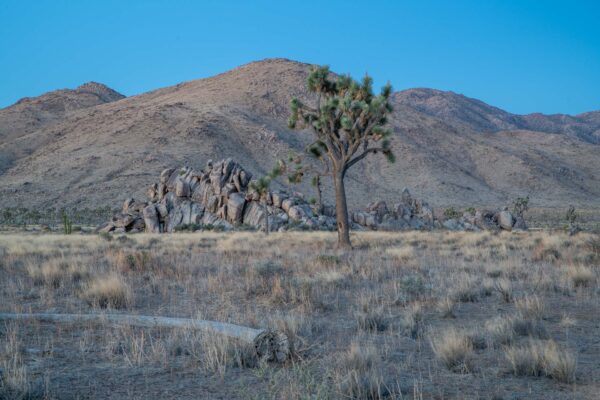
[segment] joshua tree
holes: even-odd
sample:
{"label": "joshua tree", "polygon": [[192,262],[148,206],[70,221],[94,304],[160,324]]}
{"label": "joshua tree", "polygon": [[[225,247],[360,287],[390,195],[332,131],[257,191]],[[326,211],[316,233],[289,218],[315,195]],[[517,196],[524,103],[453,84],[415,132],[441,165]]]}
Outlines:
{"label": "joshua tree", "polygon": [[[391,131],[385,127],[387,123],[386,115],[392,110],[389,100],[392,90],[390,83],[383,87],[379,96],[373,95],[372,80],[367,74],[359,84],[346,74],[333,79],[327,66],[313,68],[308,78],[307,85],[309,91],[316,94],[316,103],[312,106],[306,105],[296,98],[291,100],[291,115],[289,121],[290,128],[309,128],[315,134],[315,141],[307,148],[312,155],[322,161],[326,168],[320,176],[328,175],[332,177],[335,190],[338,239],[338,247],[350,249],[349,224],[344,178],[349,169],[370,154],[382,153],[390,162],[394,161],[389,139]],[[303,176],[299,167],[300,179]]]}
{"label": "joshua tree", "polygon": [[525,196],[527,197],[518,197],[514,200],[513,205],[513,211],[516,216],[520,216],[523,217],[523,215],[529,208],[528,203],[529,205],[529,196]]}
{"label": "joshua tree", "polygon": [[262,177],[255,181],[250,182],[250,189],[256,192],[259,196],[259,198],[263,205],[264,230],[267,235],[269,234],[268,210],[266,198],[269,192],[269,188],[271,183],[273,179],[277,177],[281,174],[282,170],[281,164],[276,167],[267,175]]}
{"label": "joshua tree", "polygon": [[570,205],[566,213],[565,217],[567,221],[568,225],[569,235],[573,235],[579,232],[581,229],[576,223],[577,218],[578,220],[578,215],[574,206]]}

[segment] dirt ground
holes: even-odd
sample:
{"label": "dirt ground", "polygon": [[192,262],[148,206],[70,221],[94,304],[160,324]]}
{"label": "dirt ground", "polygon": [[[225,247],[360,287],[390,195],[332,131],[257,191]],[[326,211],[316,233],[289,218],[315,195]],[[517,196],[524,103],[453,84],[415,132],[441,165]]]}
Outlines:
{"label": "dirt ground", "polygon": [[68,235],[20,233],[0,234],[0,313],[114,313],[197,318],[285,332],[293,346],[290,358],[282,365],[255,358],[245,344],[185,328],[174,329],[113,326],[102,322],[65,324],[30,321],[0,321],[0,399],[199,399],[599,399],[600,391],[600,236],[583,232],[575,236],[541,231],[525,233],[458,233],[454,232],[353,233],[354,250],[342,254],[335,250],[335,234],[327,233],[184,233],[160,236],[141,234],[118,237],[78,234]]}

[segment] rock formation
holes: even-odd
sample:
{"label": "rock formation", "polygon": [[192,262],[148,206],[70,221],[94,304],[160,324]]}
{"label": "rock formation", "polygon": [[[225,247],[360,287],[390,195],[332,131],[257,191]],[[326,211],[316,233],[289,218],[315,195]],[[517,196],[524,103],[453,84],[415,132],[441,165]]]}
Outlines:
{"label": "rock formation", "polygon": [[404,188],[399,202],[390,209],[384,201],[377,201],[368,205],[366,210],[352,213],[352,222],[368,229],[377,230],[420,230],[443,229],[457,231],[502,230],[526,230],[527,226],[522,215],[514,216],[505,207],[502,211],[480,210],[471,209],[462,213],[453,210],[448,213],[440,209],[436,210],[429,206],[427,202],[414,198],[406,187]]}
{"label": "rock formation", "polygon": [[[162,171],[158,182],[150,186],[147,191],[148,201],[138,201],[132,198],[125,200],[121,212],[114,215],[111,221],[100,227],[97,231],[119,233],[144,231],[152,233],[172,232],[185,227],[212,227],[227,230],[239,227],[263,228],[266,202],[270,230],[285,230],[293,228],[317,230],[335,230],[335,207],[323,207],[323,214],[319,214],[316,207],[311,206],[299,192],[291,194],[281,191],[270,191],[262,196],[251,189],[252,174],[230,158],[216,163],[208,161],[205,168],[199,171],[186,167],[178,169],[170,168]],[[506,209],[499,211],[482,210],[450,213],[432,209],[426,201],[415,199],[406,187],[402,192],[400,200],[390,208],[385,201],[377,201],[369,204],[366,210],[355,212],[350,215],[353,229],[387,230],[391,231],[444,229],[462,231],[528,229],[522,215],[515,217]]]}
{"label": "rock formation", "polygon": [[203,170],[197,171],[187,167],[163,170],[158,183],[151,185],[147,191],[148,201],[142,202],[131,198],[126,200],[120,213],[116,214],[111,221],[99,228],[99,232],[172,232],[179,227],[192,225],[217,227],[226,230],[243,225],[258,228],[264,226],[264,201],[267,205],[269,226],[271,230],[284,230],[293,227],[312,229],[332,230],[335,226],[335,218],[330,215],[318,215],[313,208],[298,194],[290,194],[279,191],[272,191],[260,198],[258,194],[250,189],[251,174],[230,158],[216,163],[209,161]]}

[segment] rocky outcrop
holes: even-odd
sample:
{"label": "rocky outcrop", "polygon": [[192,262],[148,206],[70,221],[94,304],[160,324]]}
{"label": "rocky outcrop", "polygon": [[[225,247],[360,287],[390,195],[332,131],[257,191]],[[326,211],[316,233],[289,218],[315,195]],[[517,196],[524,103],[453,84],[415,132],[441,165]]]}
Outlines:
{"label": "rocky outcrop", "polygon": [[205,168],[199,171],[186,167],[178,169],[169,168],[162,171],[158,183],[152,184],[147,191],[148,200],[144,202],[129,198],[123,203],[122,211],[114,216],[110,222],[98,229],[103,232],[137,232],[144,231],[153,233],[170,232],[186,226],[210,226],[228,230],[240,225],[258,228],[264,226],[265,208],[268,214],[269,226],[270,230],[283,230],[292,228],[332,230],[335,226],[335,220],[332,216],[320,215],[298,194],[290,194],[279,191],[272,191],[261,197],[249,187],[253,175],[231,159],[227,159],[215,163],[208,161]]}
{"label": "rocky outcrop", "polygon": [[[319,230],[335,230],[335,207],[323,206],[320,213],[305,200],[302,194],[274,190],[261,195],[251,189],[252,174],[230,158],[215,163],[208,161],[205,168],[199,171],[187,167],[166,169],[161,172],[158,183],[152,184],[146,192],[148,201],[138,201],[132,198],[125,200],[121,211],[113,216],[112,220],[99,228],[98,232],[147,232],[154,233],[171,232],[185,227],[202,228],[214,227],[227,230],[239,227],[263,228],[266,211],[270,230],[304,229]],[[391,231],[444,229],[460,231],[470,230],[527,229],[522,215],[513,216],[506,207],[503,211],[471,210],[463,213],[435,210],[426,202],[416,198],[406,188],[402,191],[399,201],[391,207],[384,201],[377,201],[368,205],[366,210],[355,212],[350,215],[353,229],[387,230]]]}
{"label": "rocky outcrop", "polygon": [[413,197],[407,188],[403,188],[399,202],[394,204],[391,208],[383,201],[377,201],[368,205],[366,210],[352,213],[352,222],[368,229],[377,230],[420,230],[443,229],[455,231],[504,230],[526,230],[527,226],[522,215],[513,216],[506,208],[500,211],[484,210],[476,210],[472,209],[461,213],[451,209],[446,210],[434,209],[424,201]]}

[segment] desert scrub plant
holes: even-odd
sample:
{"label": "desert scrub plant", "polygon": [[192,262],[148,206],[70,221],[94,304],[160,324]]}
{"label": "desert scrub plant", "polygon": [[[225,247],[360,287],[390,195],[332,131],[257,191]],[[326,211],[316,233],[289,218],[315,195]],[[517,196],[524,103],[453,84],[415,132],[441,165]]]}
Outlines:
{"label": "desert scrub plant", "polygon": [[451,328],[440,334],[431,337],[430,340],[431,347],[436,357],[449,369],[454,372],[467,373],[473,370],[473,344],[471,339],[468,335],[453,328]]}
{"label": "desert scrub plant", "polygon": [[390,392],[386,385],[381,371],[380,364],[381,360],[375,348],[371,346],[362,346],[356,342],[352,342],[350,349],[339,357],[338,366],[334,375],[337,391],[341,398],[355,399],[376,400],[382,399],[388,396]]}
{"label": "desert scrub plant", "polygon": [[465,274],[466,275],[458,276],[456,277],[456,281],[450,290],[450,295],[452,299],[458,302],[474,302],[478,301],[480,296],[481,292],[480,288],[475,278]]}
{"label": "desert scrub plant", "polygon": [[400,320],[400,328],[402,333],[415,339],[420,336],[423,330],[423,310],[421,304],[415,303],[406,308]]}
{"label": "desert scrub plant", "polygon": [[596,275],[593,269],[585,266],[571,266],[567,267],[565,274],[570,281],[574,287],[588,287],[592,285],[596,280]]}
{"label": "desert scrub plant", "polygon": [[510,366],[512,373],[517,376],[540,376],[543,371],[543,344],[538,341],[530,341],[527,345],[516,347],[507,347],[505,350],[505,356]]}
{"label": "desert scrub plant", "polygon": [[406,263],[410,261],[414,261],[416,253],[414,247],[406,246],[399,247],[392,247],[386,249],[386,253],[391,255],[401,262]]}
{"label": "desert scrub plant", "polygon": [[250,345],[242,343],[234,339],[226,337],[222,335],[203,335],[203,346],[201,363],[207,371],[219,374],[222,378],[228,368],[236,367],[240,368],[242,367],[253,368],[259,365],[259,359],[257,358],[255,349]]}
{"label": "desert scrub plant", "polygon": [[316,256],[316,262],[325,267],[331,267],[339,265],[341,263],[341,259],[338,255],[328,254],[320,254]]}
{"label": "desert scrub plant", "polygon": [[362,299],[361,302],[360,309],[355,314],[359,330],[378,332],[385,331],[389,325],[388,320],[385,314],[383,306],[374,304],[368,299]]}
{"label": "desert scrub plant", "polygon": [[461,217],[462,215],[462,213],[454,208],[452,207],[448,207],[450,208],[446,208],[443,213],[446,218],[449,219],[457,219]]}
{"label": "desert scrub plant", "polygon": [[516,334],[514,327],[513,319],[505,316],[498,316],[486,321],[484,325],[484,330],[489,347],[497,347],[501,345],[505,345],[513,342],[515,338]]}
{"label": "desert scrub plant", "polygon": [[72,232],[73,227],[72,222],[69,218],[67,214],[63,211],[62,215],[63,229],[64,234],[71,234]]}
{"label": "desert scrub plant", "polygon": [[33,387],[28,371],[23,359],[24,347],[18,331],[18,326],[14,324],[6,324],[4,332],[0,331],[0,336],[3,340],[0,343],[0,400],[25,399],[35,400],[44,398],[43,393],[38,387]]}
{"label": "desert scrub plant", "polygon": [[150,269],[154,261],[152,255],[146,251],[132,251],[120,250],[115,253],[111,254],[110,258],[117,270],[123,273],[132,272],[141,272]]}
{"label": "desert scrub plant", "polygon": [[455,311],[456,303],[451,297],[446,296],[439,300],[436,305],[437,310],[443,318],[455,318],[456,316],[454,312]]}
{"label": "desert scrub plant", "polygon": [[89,272],[86,267],[77,263],[71,262],[70,263],[62,259],[50,259],[41,264],[35,263],[31,263],[27,265],[27,269],[28,275],[32,278],[35,285],[45,285],[50,287],[57,288],[67,283],[77,283],[89,277]]}
{"label": "desert scrub plant", "polygon": [[502,278],[495,281],[494,286],[497,292],[498,292],[505,303],[510,303],[513,299],[513,288],[511,283],[508,279]]}
{"label": "desert scrub plant", "polygon": [[541,376],[543,375],[561,382],[568,383],[574,383],[576,374],[576,358],[573,353],[568,350],[560,348],[556,342],[550,341],[530,340],[526,345],[515,347],[507,347],[505,350],[505,356],[509,363],[512,373],[517,376]]}
{"label": "desert scrub plant", "polygon": [[543,317],[545,309],[545,304],[541,298],[534,295],[532,296],[527,295],[515,300],[515,306],[523,318],[531,320],[541,320]]}
{"label": "desert scrub plant", "polygon": [[569,383],[574,383],[576,376],[576,368],[577,364],[575,355],[571,351],[559,347],[557,343],[553,341],[544,342],[543,355],[543,368],[545,375],[560,382]]}
{"label": "desert scrub plant", "polygon": [[133,294],[131,289],[121,276],[113,273],[108,275],[100,276],[93,279],[83,290],[80,295],[82,299],[92,306],[103,308],[110,308],[119,309],[126,308],[131,305],[133,298]]}

